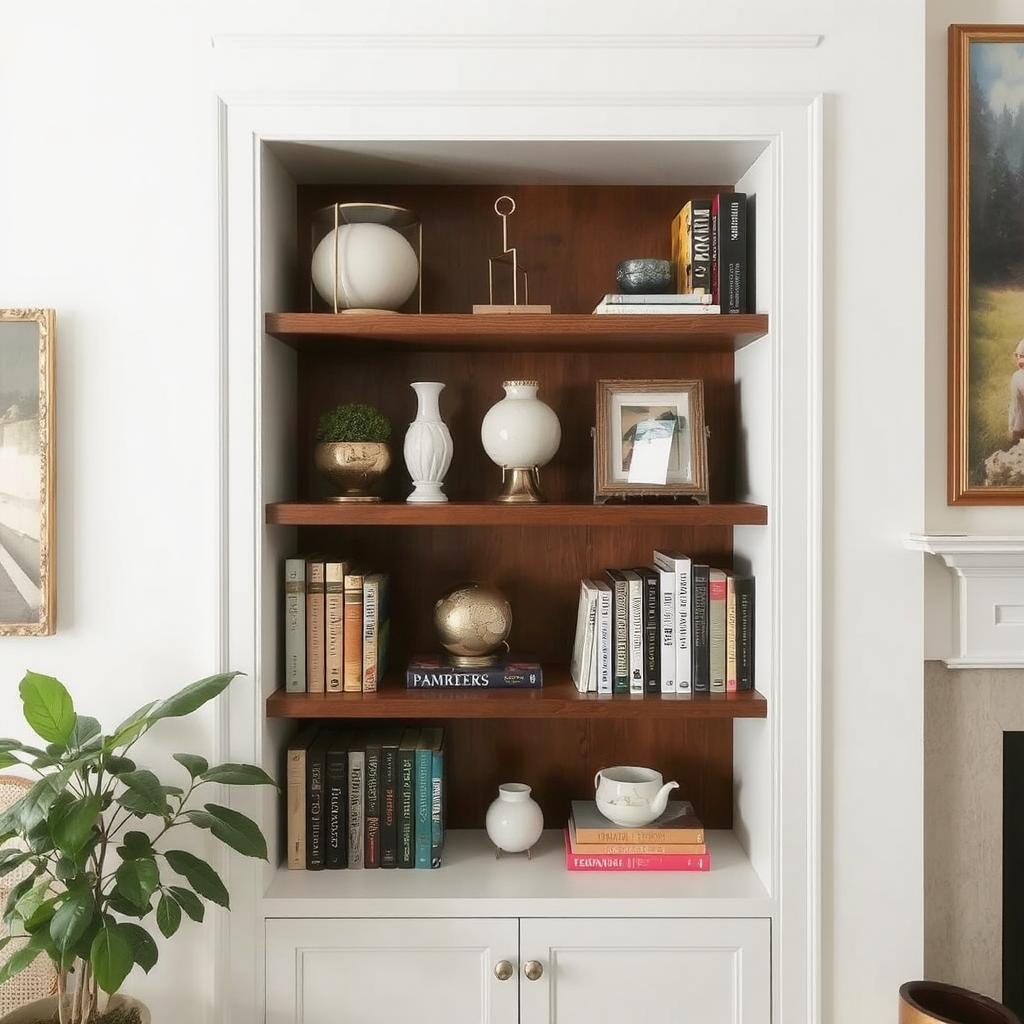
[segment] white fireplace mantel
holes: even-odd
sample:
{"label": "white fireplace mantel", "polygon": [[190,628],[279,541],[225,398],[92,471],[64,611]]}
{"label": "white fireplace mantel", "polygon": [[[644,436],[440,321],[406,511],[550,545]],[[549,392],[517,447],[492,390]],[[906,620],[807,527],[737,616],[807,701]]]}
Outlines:
{"label": "white fireplace mantel", "polygon": [[990,536],[959,534],[914,534],[907,538],[906,547],[939,556],[956,576],[954,616],[954,656],[944,660],[949,668],[1024,668],[1024,536]]}

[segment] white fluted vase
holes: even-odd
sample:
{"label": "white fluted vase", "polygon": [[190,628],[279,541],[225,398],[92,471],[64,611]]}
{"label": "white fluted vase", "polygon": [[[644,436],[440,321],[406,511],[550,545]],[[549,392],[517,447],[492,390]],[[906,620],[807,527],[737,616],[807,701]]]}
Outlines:
{"label": "white fluted vase", "polygon": [[453,453],[453,442],[448,428],[441,418],[439,408],[439,396],[445,385],[440,382],[417,382],[410,385],[417,395],[418,405],[416,418],[409,426],[404,443],[404,458],[415,488],[406,501],[412,503],[439,503],[449,501],[443,490],[443,480],[449,468]]}

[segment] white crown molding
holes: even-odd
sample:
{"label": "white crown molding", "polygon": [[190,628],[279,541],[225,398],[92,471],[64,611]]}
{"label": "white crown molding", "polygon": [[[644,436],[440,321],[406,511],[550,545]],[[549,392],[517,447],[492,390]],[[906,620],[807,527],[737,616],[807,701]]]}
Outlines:
{"label": "white crown molding", "polygon": [[941,534],[936,535],[912,534],[905,540],[906,548],[938,556],[954,574],[956,583],[953,629],[953,656],[943,660],[947,667],[955,669],[1024,669],[1024,536],[1000,536]]}
{"label": "white crown molding", "polygon": [[508,34],[367,34],[305,34],[254,33],[250,34],[216,34],[211,37],[212,48],[223,50],[279,49],[284,50],[343,50],[364,49],[387,50],[490,49],[746,49],[813,49],[820,45],[824,35],[812,33],[772,34]]}

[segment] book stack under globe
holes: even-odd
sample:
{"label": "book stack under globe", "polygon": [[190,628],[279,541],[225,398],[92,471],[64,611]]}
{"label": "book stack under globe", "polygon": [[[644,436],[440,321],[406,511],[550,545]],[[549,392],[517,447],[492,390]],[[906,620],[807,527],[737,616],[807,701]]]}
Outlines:
{"label": "book stack under globe", "polygon": [[704,828],[688,801],[669,802],[665,812],[652,823],[642,828],[624,827],[615,824],[602,815],[594,801],[573,801],[569,823],[565,831],[566,868],[571,871],[710,871],[711,858],[706,845]]}

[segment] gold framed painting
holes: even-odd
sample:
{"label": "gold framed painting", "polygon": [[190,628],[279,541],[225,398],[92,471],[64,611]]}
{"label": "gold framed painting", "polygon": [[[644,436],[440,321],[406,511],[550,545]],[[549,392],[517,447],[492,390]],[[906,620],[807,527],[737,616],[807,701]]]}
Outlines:
{"label": "gold framed painting", "polygon": [[[688,498],[704,503],[708,498],[707,440],[704,413],[703,382],[699,380],[648,380],[598,380],[596,387],[596,416],[594,494],[597,502],[618,498]],[[645,466],[646,473],[637,473],[640,455],[655,455]]]}
{"label": "gold framed painting", "polygon": [[50,635],[55,627],[54,538],[54,369],[53,348],[55,313],[48,309],[0,309],[0,636]]}
{"label": "gold framed painting", "polygon": [[948,502],[952,505],[1024,505],[1024,26],[951,25],[949,29],[949,236],[948,301],[949,357]]}

